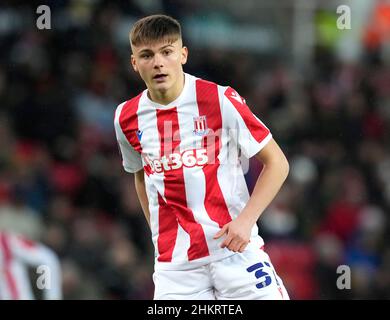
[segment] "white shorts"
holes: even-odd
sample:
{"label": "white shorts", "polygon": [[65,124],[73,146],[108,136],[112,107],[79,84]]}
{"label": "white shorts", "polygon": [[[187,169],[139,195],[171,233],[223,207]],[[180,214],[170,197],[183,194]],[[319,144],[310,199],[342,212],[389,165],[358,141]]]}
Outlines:
{"label": "white shorts", "polygon": [[248,246],[246,250],[242,253],[235,253],[228,257],[194,269],[186,270],[156,270],[153,275],[153,279],[155,286],[154,300],[158,300],[289,300],[289,296],[281,280],[276,273],[268,255],[261,249],[252,248]]}

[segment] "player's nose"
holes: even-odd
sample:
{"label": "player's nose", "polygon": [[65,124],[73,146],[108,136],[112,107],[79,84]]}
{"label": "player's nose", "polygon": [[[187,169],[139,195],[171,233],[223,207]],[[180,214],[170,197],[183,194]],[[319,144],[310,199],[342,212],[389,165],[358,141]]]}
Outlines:
{"label": "player's nose", "polygon": [[154,57],[154,68],[159,68],[163,67],[163,61],[161,55],[157,54]]}

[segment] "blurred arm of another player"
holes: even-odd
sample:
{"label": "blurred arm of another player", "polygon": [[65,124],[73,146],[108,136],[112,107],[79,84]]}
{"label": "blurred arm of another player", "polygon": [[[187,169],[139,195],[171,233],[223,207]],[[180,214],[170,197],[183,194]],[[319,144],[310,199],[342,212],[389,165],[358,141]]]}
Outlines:
{"label": "blurred arm of another player", "polygon": [[144,170],[142,169],[134,173],[135,185],[136,190],[142,209],[150,228],[150,216],[148,200],[145,185],[144,174]]}
{"label": "blurred arm of another player", "polygon": [[283,152],[273,138],[254,156],[264,165],[264,167],[257,181],[251,196],[246,205],[238,217],[227,224],[213,237],[217,239],[226,233],[226,239],[222,242],[221,247],[225,247],[235,252],[243,252],[249,241],[252,227],[257,221],[262,213],[274,198],[280,189],[288,175],[289,169],[289,164]]}
{"label": "blurred arm of another player", "polygon": [[50,248],[40,243],[25,238],[19,235],[11,235],[11,249],[15,258],[27,265],[37,268],[37,272],[40,272],[38,267],[45,267],[40,271],[44,271],[43,277],[49,277],[44,281],[45,285],[43,287],[43,298],[46,300],[62,300],[62,281],[60,260],[55,252]]}

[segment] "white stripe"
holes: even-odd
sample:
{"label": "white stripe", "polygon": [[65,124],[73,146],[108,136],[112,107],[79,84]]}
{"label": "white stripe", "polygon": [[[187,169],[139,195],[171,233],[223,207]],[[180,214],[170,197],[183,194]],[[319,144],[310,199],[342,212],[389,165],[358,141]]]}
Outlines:
{"label": "white stripe", "polygon": [[148,199],[150,216],[150,221],[152,237],[152,241],[155,249],[155,253],[157,257],[159,255],[157,242],[158,238],[159,224],[159,217],[158,212],[159,208],[157,191],[150,178],[145,174],[145,186]]}
{"label": "white stripe", "polygon": [[[126,101],[122,103],[118,105],[118,106],[115,112],[115,117],[114,122],[116,126],[119,125],[119,119],[124,105],[125,105],[127,101]],[[119,129],[121,129],[120,126],[119,127]]]}
{"label": "white stripe", "polygon": [[188,257],[187,253],[190,246],[190,238],[187,232],[184,231],[184,230],[179,223],[178,226],[178,230],[177,235],[176,242],[172,255],[172,261],[176,262],[179,261],[188,261]]}
{"label": "white stripe", "polygon": [[[241,203],[246,201],[250,197],[247,193],[247,185],[243,186],[239,181],[242,176],[242,170],[238,161],[238,150],[234,141],[230,136],[230,132],[226,129],[223,129],[221,137],[221,145],[219,157],[220,165],[218,169],[217,178],[223,195],[226,200],[229,213],[233,220],[241,212],[242,208]],[[218,94],[221,107],[222,109],[222,102],[224,98],[225,87],[218,86]],[[221,110],[222,124],[222,128],[227,128],[228,126]],[[244,194],[236,194],[239,189]],[[238,186],[244,188],[237,189]]]}
{"label": "white stripe", "polygon": [[11,297],[10,292],[8,289],[7,282],[5,274],[5,263],[4,250],[1,249],[1,243],[0,246],[0,292],[0,300],[9,300]]}
{"label": "white stripe", "polygon": [[27,266],[25,266],[15,260],[13,260],[10,270],[15,281],[16,289],[18,293],[18,299],[21,300],[34,300],[28,272],[27,270]]}
{"label": "white stripe", "polygon": [[137,163],[133,158],[139,158],[138,152],[132,147],[124,134],[120,125],[120,117],[123,107],[127,101],[125,101],[118,106],[115,113],[115,119],[114,121],[115,131],[118,142],[124,146],[124,148],[121,148],[122,158],[122,165],[126,171],[132,173],[142,168],[139,163]]}
{"label": "white stripe", "polygon": [[[233,220],[238,216],[245,206],[250,197],[250,196],[242,168],[238,156],[238,149],[234,140],[232,139],[228,130],[223,130],[221,141],[222,144],[220,154],[220,158],[221,164],[218,170],[218,181],[225,199],[227,199],[228,210]],[[260,241],[260,243],[264,243],[262,238],[258,234],[258,228],[256,223],[254,225],[251,232],[251,242],[255,239]],[[224,98],[224,94],[227,88],[228,87],[218,86],[218,92],[221,105]],[[267,137],[258,145],[259,149],[263,148],[265,145],[272,137],[270,132]],[[222,111],[222,128],[228,128],[227,120],[224,116],[224,112]],[[240,126],[247,128],[244,122],[235,107],[233,111],[237,112],[239,118],[241,122]],[[259,119],[255,116],[258,121],[265,126]],[[242,155],[240,160],[245,160]],[[250,132],[248,128],[246,132]],[[255,139],[250,135],[253,140]],[[249,166],[249,160],[247,159]]]}
{"label": "white stripe", "polygon": [[[138,123],[138,127],[143,133],[140,143],[143,154],[150,156],[151,160],[160,158],[160,145],[157,122],[157,117],[155,109],[147,104],[147,100],[145,99],[146,91],[144,91],[139,101],[139,106],[137,111]],[[149,203],[150,219],[152,235],[152,240],[155,247],[156,255],[159,256],[158,247],[159,225],[159,214],[158,191],[165,202],[163,176],[155,174],[148,176],[145,173],[145,185]]]}

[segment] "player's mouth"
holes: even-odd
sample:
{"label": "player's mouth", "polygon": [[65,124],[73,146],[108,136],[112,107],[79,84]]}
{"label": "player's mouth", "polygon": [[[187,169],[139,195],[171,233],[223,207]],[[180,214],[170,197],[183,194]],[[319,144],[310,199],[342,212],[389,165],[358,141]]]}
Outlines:
{"label": "player's mouth", "polygon": [[162,74],[157,74],[152,78],[158,82],[162,82],[166,80],[167,76],[167,74],[164,74],[160,73]]}

